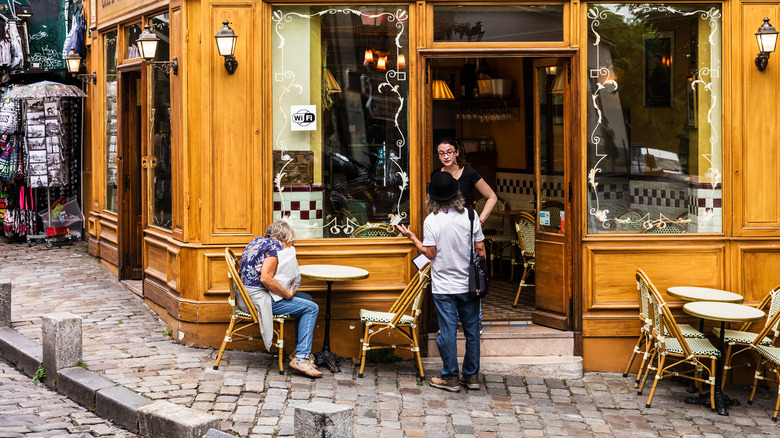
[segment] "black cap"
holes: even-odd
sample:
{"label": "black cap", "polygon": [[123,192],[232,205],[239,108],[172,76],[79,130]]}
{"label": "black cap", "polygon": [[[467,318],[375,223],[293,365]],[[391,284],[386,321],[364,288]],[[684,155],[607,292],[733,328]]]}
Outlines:
{"label": "black cap", "polygon": [[454,179],[450,173],[445,171],[441,171],[435,173],[432,177],[430,182],[427,187],[427,194],[433,199],[437,201],[447,201],[455,197],[459,190],[459,186],[458,181]]}

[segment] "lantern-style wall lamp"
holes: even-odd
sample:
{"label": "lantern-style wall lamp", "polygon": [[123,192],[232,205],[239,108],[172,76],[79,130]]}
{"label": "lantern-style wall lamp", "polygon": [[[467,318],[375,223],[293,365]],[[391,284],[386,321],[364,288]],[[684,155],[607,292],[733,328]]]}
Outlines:
{"label": "lantern-style wall lamp", "polygon": [[219,54],[225,58],[224,65],[229,74],[233,74],[237,70],[238,63],[234,56],[236,46],[237,36],[229,25],[228,20],[224,20],[222,26],[214,37],[216,42]]}
{"label": "lantern-style wall lamp", "polygon": [[778,33],[774,27],[769,22],[769,18],[763,18],[764,23],[763,23],[755,34],[759,48],[759,53],[755,59],[755,63],[759,71],[764,71],[767,65],[771,53],[775,51]]}
{"label": "lantern-style wall lamp", "polygon": [[80,74],[81,63],[82,59],[80,55],[76,53],[74,48],[71,48],[69,53],[64,57],[66,64],[68,72],[78,79],[82,80],[84,82],[90,82],[96,85],[96,71],[91,74]]}
{"label": "lantern-style wall lamp", "polygon": [[141,58],[145,60],[147,64],[168,74],[172,73],[176,76],[178,73],[178,62],[177,57],[173,57],[171,61],[154,61],[158,44],[160,40],[157,36],[151,29],[148,24],[144,26],[144,31],[141,33],[136,41]]}

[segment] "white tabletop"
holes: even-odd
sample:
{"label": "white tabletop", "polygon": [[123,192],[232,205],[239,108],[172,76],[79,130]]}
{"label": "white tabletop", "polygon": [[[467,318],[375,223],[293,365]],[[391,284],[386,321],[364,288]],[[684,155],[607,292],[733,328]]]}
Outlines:
{"label": "white tabletop", "polygon": [[327,281],[348,281],[364,279],[369,276],[369,272],[363,269],[349,266],[324,264],[312,264],[299,266],[302,278]]}
{"label": "white tabletop", "polygon": [[764,311],[746,305],[730,303],[700,301],[698,302],[691,302],[684,305],[683,310],[690,315],[711,320],[727,322],[743,322],[754,321],[762,319],[765,315]]}
{"label": "white tabletop", "polygon": [[700,287],[677,286],[668,288],[667,292],[670,296],[687,301],[708,301],[732,303],[743,303],[744,297],[738,294],[722,290]]}

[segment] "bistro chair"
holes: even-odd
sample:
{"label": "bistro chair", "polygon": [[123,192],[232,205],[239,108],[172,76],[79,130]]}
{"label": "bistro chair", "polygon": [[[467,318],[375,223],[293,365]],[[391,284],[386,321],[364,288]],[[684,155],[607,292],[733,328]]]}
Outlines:
{"label": "bistro chair", "polygon": [[687,232],[687,228],[684,224],[676,222],[666,222],[665,225],[660,227],[656,226],[652,226],[648,228],[643,228],[641,233],[648,234],[683,234]]}
{"label": "bistro chair", "polygon": [[[228,301],[232,309],[232,316],[224,339],[221,345],[214,367],[217,370],[228,342],[232,342],[234,337],[251,341],[258,340],[262,341],[261,337],[247,335],[246,331],[260,330],[258,314],[239,275],[239,260],[230,248],[225,248],[225,254],[228,270],[228,275],[230,286],[230,291]],[[289,314],[273,315],[273,321],[276,326],[273,330],[277,340],[279,374],[284,374],[283,361],[283,333],[284,321],[290,318]],[[236,299],[238,292],[249,311],[243,311],[238,307]]]}
{"label": "bistro chair", "polygon": [[[726,329],[724,335],[724,341],[726,344],[726,349],[724,357],[724,362],[722,384],[723,389],[728,371],[732,369],[732,365],[733,357],[745,351],[753,349],[752,345],[756,340],[758,333],[749,331],[752,322],[746,322],[737,330]],[[763,310],[768,306],[767,319],[764,327],[771,321],[780,308],[780,285],[769,291],[757,308]],[[779,325],[777,320],[770,329],[771,333],[771,337],[767,336],[762,337],[759,341],[759,345],[767,347],[775,346],[775,342],[780,335]],[[717,326],[713,328],[713,333],[716,337],[720,338],[720,327]],[[740,349],[733,351],[736,345]]]}
{"label": "bistro chair", "polygon": [[550,223],[549,227],[551,227],[557,230],[560,230],[560,214],[565,208],[563,203],[559,201],[554,200],[550,200],[542,203],[541,211],[548,211],[550,215]]}
{"label": "bistro chair", "polygon": [[396,237],[400,235],[400,233],[394,225],[386,224],[367,224],[359,227],[351,234],[352,237],[357,238],[371,238],[392,237]]}
{"label": "bistro chair", "polygon": [[646,215],[642,211],[632,208],[624,211],[615,218],[616,225],[616,229],[622,231],[638,231],[642,230],[642,224]]}
{"label": "bistro chair", "polygon": [[[519,217],[515,220],[515,228],[517,235],[517,239],[515,244],[523,264],[523,272],[512,308],[516,308],[523,286],[533,286],[533,284],[525,283],[531,271],[535,271],[535,219],[532,214],[525,212],[521,212]],[[514,271],[514,265],[519,264],[516,260],[516,257],[512,257],[512,268],[510,276],[510,283],[513,279]]]}
{"label": "bistro chair", "polygon": [[[710,408],[715,411],[715,372],[720,351],[705,338],[688,338],[684,337],[671,311],[655,287],[649,286],[651,310],[653,314],[653,335],[655,339],[655,346],[650,361],[657,360],[653,369],[649,364],[642,380],[638,394],[640,394],[650,370],[654,369],[656,373],[646,405],[647,409],[651,407],[652,400],[658,384],[665,377],[676,376],[691,379],[696,383],[701,395],[703,382],[710,386]],[[706,379],[702,377],[702,371],[706,371],[707,375]],[[660,335],[669,332],[668,336]],[[689,364],[693,369],[688,368]]]}
{"label": "bistro chair", "polygon": [[[508,246],[514,244],[514,237],[503,235],[504,218],[496,215],[490,214],[482,225],[483,232],[485,235],[485,241],[487,252],[489,253],[490,273],[492,278],[494,271],[494,261],[497,257],[500,261],[504,249]],[[496,203],[492,211],[504,211],[509,209],[508,204],[499,198]],[[486,198],[481,198],[475,204],[475,210],[479,213],[482,211],[486,202]]]}
{"label": "bistro chair", "polygon": [[[780,312],[776,311],[772,318],[769,319],[762,330],[757,334],[751,346],[755,351],[759,353],[759,361],[755,371],[753,385],[748,404],[752,404],[756,391],[758,381],[761,380],[774,383],[776,387],[772,389],[777,393],[777,397],[773,414],[771,418],[776,422],[780,408],[780,392],[777,388],[780,383],[780,347],[764,345],[763,339],[768,336],[770,331],[774,331],[780,321]],[[775,302],[780,300],[780,294],[775,293],[772,299],[772,307],[775,307]]]}
{"label": "bistro chair", "polygon": [[[428,263],[416,273],[403,291],[387,312],[382,312],[365,309],[360,309],[360,318],[365,330],[360,341],[360,366],[358,377],[362,378],[365,366],[367,351],[384,348],[405,349],[414,353],[420,377],[424,380],[424,375],[419,344],[419,338],[417,322],[421,312],[420,307],[421,298],[430,281],[430,264]],[[392,334],[399,335],[407,341],[409,345],[387,344],[374,339],[379,339],[378,335],[385,339]]]}
{"label": "bistro chair", "polygon": [[[642,354],[642,361],[638,370],[635,382],[635,389],[639,386],[641,377],[647,366],[654,347],[655,340],[652,329],[653,323],[650,312],[650,287],[655,288],[647,275],[641,269],[637,269],[636,275],[639,304],[639,318],[642,325],[640,331],[640,335],[622,377],[627,377],[633,363],[638,354]],[[679,324],[680,330],[684,337],[690,337],[705,338],[703,334],[688,324]],[[669,336],[668,331],[664,335]]]}
{"label": "bistro chair", "polygon": [[[647,275],[642,269],[637,269],[636,276],[639,304],[639,316],[642,326],[638,340],[623,376],[627,377],[636,355],[641,353],[643,358],[638,371],[634,386],[638,389],[638,396],[643,392],[644,382],[652,368],[652,357],[655,353],[658,339],[653,329],[661,326],[660,315],[652,312],[651,303],[651,290],[658,291]],[[676,324],[683,337],[705,339],[705,335],[688,324]],[[667,305],[659,293],[658,298],[662,306]],[[663,333],[666,338],[672,335],[666,328]]]}

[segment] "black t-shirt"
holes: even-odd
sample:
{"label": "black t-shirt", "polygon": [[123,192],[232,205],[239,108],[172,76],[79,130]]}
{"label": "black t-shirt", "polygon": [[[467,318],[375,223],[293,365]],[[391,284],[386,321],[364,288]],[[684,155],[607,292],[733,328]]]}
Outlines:
{"label": "black t-shirt", "polygon": [[[465,166],[458,181],[459,185],[459,190],[465,201],[464,206],[470,206],[472,202],[472,196],[474,189],[476,183],[482,178],[476,170],[468,166]],[[437,172],[445,170],[440,169],[431,173],[431,177]]]}

